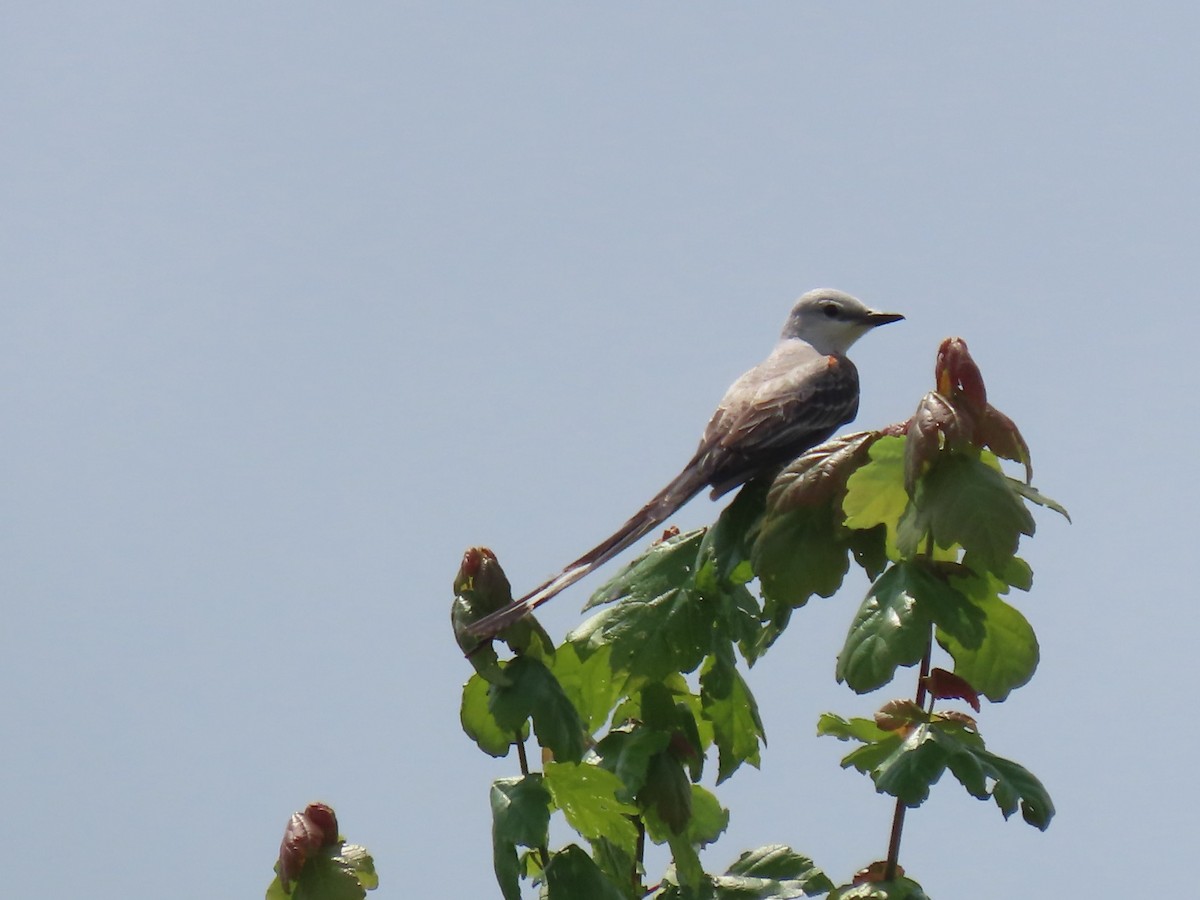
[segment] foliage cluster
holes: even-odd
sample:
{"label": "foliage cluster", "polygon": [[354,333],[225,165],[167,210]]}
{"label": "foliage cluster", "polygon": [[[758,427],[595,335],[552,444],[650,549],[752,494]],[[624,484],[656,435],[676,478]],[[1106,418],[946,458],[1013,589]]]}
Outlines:
{"label": "foliage cluster", "polygon": [[[975,716],[934,704],[957,697],[979,712],[981,697],[999,703],[1033,676],[1040,656],[1034,630],[1007,595],[1031,588],[1032,570],[1017,554],[1020,539],[1036,530],[1028,502],[1066,512],[1031,486],[1030,451],[1013,422],[988,403],[981,375],[961,339],[943,342],[935,369],[936,385],[904,424],[837,438],[802,455],[771,480],[748,483],[711,527],[666,536],[595,592],[587,607],[600,609],[555,647],[531,619],[506,636],[517,655],[503,663],[489,642],[470,656],[478,671],[464,687],[462,727],[484,752],[499,757],[519,747],[522,774],[494,782],[491,795],[495,871],[506,900],[519,898],[521,878],[533,878],[546,898],[777,898],[801,896],[918,898],[924,893],[897,865],[903,811],[921,804],[947,768],[973,797],[992,800],[1006,818],[1019,810],[1025,821],[1044,830],[1055,812],[1046,788],[1026,768],[987,749]],[[837,657],[836,678],[860,695],[890,684],[901,667],[920,666],[916,698],[886,702],[872,720],[823,714],[817,732],[858,744],[843,760],[898,801],[888,858],[838,886],[802,854],[778,845],[747,851],[723,874],[706,873],[697,852],[724,831],[730,814],[700,781],[714,748],[717,786],[747,763],[758,767],[765,728],[738,659],[750,667],[782,637],[794,612],[815,595],[832,596],[854,560],[873,579]],[[507,602],[512,594],[493,554],[469,550],[456,583],[455,629],[465,649],[472,649],[468,623]],[[670,847],[671,868],[649,886],[641,862],[646,839]],[[583,842],[550,851],[548,821],[557,810]],[[546,758],[542,771],[531,771],[523,751],[530,728]],[[1023,480],[1005,474],[1001,457],[1023,466]],[[949,660],[948,668],[931,666],[935,642]]]}
{"label": "foliage cluster", "polygon": [[[681,534],[670,532],[595,592],[587,606],[597,611],[557,645],[531,616],[500,635],[514,655],[502,660],[491,640],[479,645],[470,624],[512,600],[511,588],[494,554],[484,548],[468,549],[456,578],[452,620],[457,640],[476,670],[463,689],[460,722],[483,753],[503,758],[516,749],[520,772],[491,786],[493,866],[505,900],[520,900],[522,879],[532,880],[546,899],[764,900],[816,896],[921,900],[926,894],[897,864],[904,813],[922,804],[947,769],[973,797],[994,802],[1006,819],[1014,813],[1043,830],[1055,811],[1046,789],[1029,770],[987,748],[975,715],[944,706],[956,698],[980,713],[980,698],[999,703],[1034,676],[1040,651],[1032,626],[1009,600],[1011,590],[1029,591],[1033,573],[1017,553],[1021,538],[1035,533],[1029,502],[1066,512],[1031,486],[1030,451],[1013,422],[989,404],[979,371],[961,339],[947,339],[938,351],[935,386],[905,423],[834,439],[802,455],[775,476],[748,483],[712,526]],[[793,615],[813,597],[836,594],[853,560],[872,579],[837,656],[836,678],[860,695],[892,684],[900,668],[918,667],[916,697],[885,702],[872,719],[823,714],[816,731],[857,745],[842,759],[897,801],[886,857],[837,884],[807,857],[782,844],[744,851],[724,873],[705,872],[698,852],[724,832],[730,814],[701,779],[715,756],[717,786],[748,764],[758,767],[765,730],[744,672],[781,640]],[[646,840],[669,848],[672,863],[659,877],[649,880],[643,863]],[[579,840],[551,849],[549,825],[558,812]],[[530,766],[526,746],[532,734],[541,749],[539,771]],[[1006,475],[1001,458],[1023,467],[1023,479]],[[934,667],[935,644],[947,665]],[[292,871],[278,867],[285,889]]]}

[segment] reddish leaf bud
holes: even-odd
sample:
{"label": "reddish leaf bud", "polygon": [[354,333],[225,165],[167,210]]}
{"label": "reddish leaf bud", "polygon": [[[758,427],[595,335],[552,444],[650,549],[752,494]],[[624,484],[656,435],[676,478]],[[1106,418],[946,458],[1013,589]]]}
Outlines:
{"label": "reddish leaf bud", "polygon": [[938,393],[951,400],[961,400],[974,410],[982,410],[987,404],[986,389],[979,369],[970,355],[965,342],[960,337],[946,338],[939,347],[935,369],[935,376]]}
{"label": "reddish leaf bud", "polygon": [[336,843],[338,835],[336,816],[331,808],[324,804],[310,804],[302,813],[294,813],[289,820],[280,848],[278,870],[281,883],[286,890],[299,874],[308,858],[319,848]]}

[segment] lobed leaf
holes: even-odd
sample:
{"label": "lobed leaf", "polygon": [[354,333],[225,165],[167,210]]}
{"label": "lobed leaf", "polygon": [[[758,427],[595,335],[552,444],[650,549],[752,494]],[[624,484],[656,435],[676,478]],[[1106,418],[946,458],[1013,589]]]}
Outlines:
{"label": "lobed leaf", "polygon": [[946,767],[949,752],[935,739],[934,725],[922,724],[914,727],[900,742],[887,757],[877,764],[870,773],[877,790],[895,797],[911,807],[920,805],[928,796],[930,787],[939,780]]}
{"label": "lobed leaf", "polygon": [[603,838],[613,842],[630,855],[634,854],[638,834],[629,818],[639,813],[637,807],[618,798],[624,786],[616,775],[597,765],[582,763],[552,762],[545,765],[544,782],[558,808],[562,810],[571,827],[589,841]]}
{"label": "lobed leaf", "polygon": [[690,843],[703,847],[716,841],[728,826],[730,817],[729,810],[721,806],[716,796],[701,786],[693,783],[690,788],[692,797],[691,801],[692,815],[688,825],[686,837]]}
{"label": "lobed leaf", "polygon": [[873,444],[881,439],[881,433],[863,431],[830,440],[807,451],[786,467],[772,482],[767,499],[767,514],[776,515],[803,507],[828,507],[846,491],[848,479],[865,463]]}
{"label": "lobed leaf", "polygon": [[847,544],[837,536],[835,515],[831,506],[800,508],[766,518],[753,549],[753,563],[768,607],[783,607],[789,610],[803,606],[812,595],[832,596],[840,586],[849,566]]}
{"label": "lobed leaf", "polygon": [[552,799],[540,773],[532,773],[525,776],[498,779],[492,783],[490,795],[494,839],[514,845],[536,848],[546,845],[548,838],[548,828]]}
{"label": "lobed leaf", "polygon": [[[938,734],[938,741],[947,749],[949,767],[970,794],[980,799],[986,799],[990,795],[1007,820],[1019,807],[1026,822],[1044,831],[1053,817],[1055,809],[1047,791],[1040,781],[1025,768],[1014,762],[995,755],[986,749],[981,740],[963,739],[964,735],[945,729]],[[976,737],[972,732],[966,732],[967,737]]]}
{"label": "lobed leaf", "polygon": [[765,743],[765,733],[756,702],[747,684],[732,662],[711,656],[700,678],[701,699],[705,718],[712,723],[714,736],[719,752],[718,784],[732,775],[745,761],[758,768],[760,762],[759,745],[761,740]]}
{"label": "lobed leaf", "polygon": [[696,568],[697,552],[704,532],[700,530],[668,540],[652,549],[594,595],[592,603],[621,599],[621,603],[599,613],[568,635],[567,641],[574,644],[580,658],[585,660],[605,646],[611,648],[609,666],[613,680],[619,684],[632,677],[658,682],[672,673],[694,671],[712,646],[715,605],[699,597],[691,581]]}
{"label": "lobed leaf", "polygon": [[651,759],[668,747],[671,736],[666,732],[631,723],[610,731],[596,746],[595,751],[600,765],[620,778],[622,786],[616,795],[624,802],[630,802],[645,783]]}
{"label": "lobed leaf", "polygon": [[1038,642],[1032,626],[1019,611],[1000,598],[999,593],[1007,588],[1003,581],[989,574],[954,580],[970,595],[973,604],[983,615],[983,639],[977,646],[968,646],[956,637],[942,630],[937,631],[937,642],[955,659],[954,673],[968,682],[977,691],[993,702],[1003,702],[1011,691],[1027,683],[1036,671],[1040,656]]}
{"label": "lobed leaf", "polygon": [[763,618],[768,624],[754,645],[742,647],[751,663],[761,655],[785,629],[792,610],[803,606],[813,594],[829,597],[839,588],[848,569],[850,551],[869,570],[880,570],[885,554],[881,536],[844,528],[841,498],[847,493],[849,483],[872,464],[868,463],[876,445],[895,439],[882,437],[880,432],[863,432],[828,442],[807,452],[785,469],[772,483],[761,524],[751,551],[754,572],[758,575],[764,600]]}
{"label": "lobed leaf", "polygon": [[895,535],[899,521],[910,500],[904,485],[904,457],[907,438],[900,436],[886,436],[877,441],[869,448],[869,462],[858,469],[848,479],[846,492],[842,505],[845,515],[845,525],[850,529],[863,530],[883,526],[887,529],[889,546],[895,548]]}
{"label": "lobed leaf", "polygon": [[682,834],[691,819],[691,785],[680,761],[668,752],[661,752],[652,756],[649,762],[644,783],[637,795],[637,803],[643,810],[648,835],[658,843],[668,842],[672,836]]}
{"label": "lobed leaf", "polygon": [[744,852],[729,868],[726,873],[713,879],[718,900],[784,900],[821,894],[833,889],[833,882],[808,858],[783,845],[768,845],[757,849]]}
{"label": "lobed leaf", "polygon": [[512,683],[508,685],[492,685],[489,690],[489,709],[501,729],[516,733],[532,718],[533,728],[540,744],[549,749],[559,761],[579,761],[585,749],[586,728],[578,713],[551,672],[537,659],[521,655],[505,666],[505,673]]}
{"label": "lobed leaf", "polygon": [[651,545],[649,549],[630,563],[615,576],[595,591],[585,606],[589,609],[626,598],[649,600],[679,589],[681,585],[689,581],[695,570],[698,551],[707,531],[705,527],[672,536]]}
{"label": "lobed leaf", "polygon": [[889,731],[878,726],[874,720],[858,717],[848,720],[831,713],[824,713],[819,717],[817,731],[818,736],[833,736],[841,740],[855,740],[863,742],[873,742],[887,739],[890,735]]}
{"label": "lobed leaf", "polygon": [[942,548],[960,546],[991,572],[1003,571],[1016,552],[1021,534],[1033,535],[1035,527],[1033,518],[1006,476],[993,466],[969,453],[944,454],[919,481],[913,501],[899,529],[899,549],[906,556],[915,555],[928,535]]}
{"label": "lobed leaf", "polygon": [[582,848],[572,844],[553,854],[545,870],[547,900],[579,900],[584,897],[593,900],[626,900],[626,895],[605,874]]}
{"label": "lobed leaf", "polygon": [[465,733],[474,740],[481,750],[489,755],[498,758],[506,756],[514,740],[522,738],[525,732],[524,725],[515,733],[504,728],[498,723],[490,708],[489,699],[489,683],[477,672],[464,685],[460,709],[460,722]]}
{"label": "lobed leaf", "polygon": [[521,868],[517,853],[517,845],[534,848],[545,846],[548,840],[548,826],[550,811],[550,796],[543,784],[541,775],[535,774],[523,777],[502,779],[493,782],[490,797],[492,813],[493,866],[504,900],[519,900]]}
{"label": "lobed leaf", "polygon": [[364,900],[367,891],[378,887],[378,878],[372,858],[365,848],[339,840],[333,844],[322,847],[308,858],[289,888],[284,888],[281,879],[277,878],[269,887],[267,893],[268,900],[285,897],[295,900]]}
{"label": "lobed leaf", "polygon": [[603,646],[585,659],[581,659],[576,644],[564,643],[548,663],[549,669],[578,713],[588,734],[593,733],[607,721],[620,692],[621,683],[610,677],[611,670],[610,657],[611,647]]}
{"label": "lobed leaf", "polygon": [[896,564],[873,583],[852,624],[837,662],[835,673],[838,682],[844,682],[857,693],[865,693],[880,687],[891,679],[897,667],[912,665],[920,661],[924,653],[933,621],[928,607],[918,602],[914,573],[918,571],[915,567]]}
{"label": "lobed leaf", "polygon": [[889,882],[867,882],[838,888],[830,893],[829,900],[928,900],[928,897],[918,883],[905,877],[899,877]]}

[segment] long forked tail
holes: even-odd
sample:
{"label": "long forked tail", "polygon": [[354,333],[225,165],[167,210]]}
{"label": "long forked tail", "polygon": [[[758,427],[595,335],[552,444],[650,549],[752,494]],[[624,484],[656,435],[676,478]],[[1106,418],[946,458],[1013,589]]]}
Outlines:
{"label": "long forked tail", "polygon": [[470,627],[471,632],[482,639],[490,638],[531,612],[586,575],[639,540],[672,515],[707,484],[707,477],[693,461],[682,472],[648,502],[612,535],[564,568],[561,572],[520,598],[473,623]]}

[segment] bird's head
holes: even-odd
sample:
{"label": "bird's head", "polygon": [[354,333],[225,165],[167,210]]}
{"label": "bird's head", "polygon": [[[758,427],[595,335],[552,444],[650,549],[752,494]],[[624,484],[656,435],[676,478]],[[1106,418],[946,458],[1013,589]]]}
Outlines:
{"label": "bird's head", "polygon": [[782,339],[802,339],[823,354],[844,354],[855,341],[874,327],[903,319],[901,314],[881,312],[870,308],[854,297],[838,290],[822,288],[811,291],[801,296],[796,302],[783,329]]}

